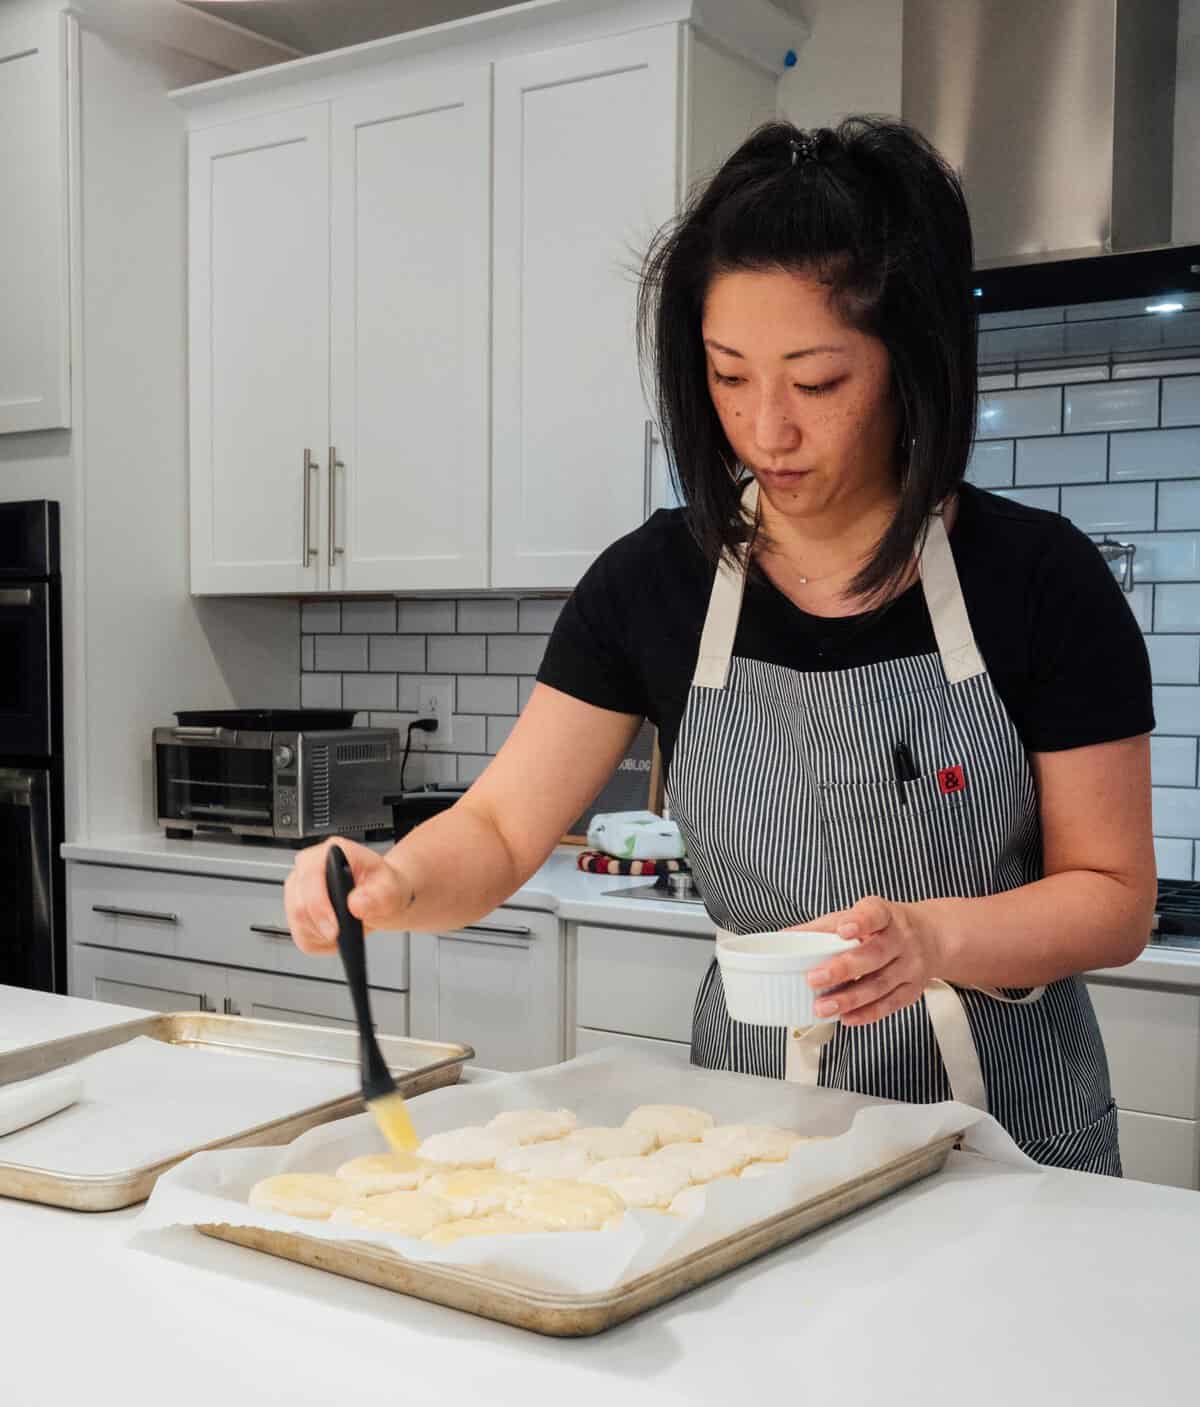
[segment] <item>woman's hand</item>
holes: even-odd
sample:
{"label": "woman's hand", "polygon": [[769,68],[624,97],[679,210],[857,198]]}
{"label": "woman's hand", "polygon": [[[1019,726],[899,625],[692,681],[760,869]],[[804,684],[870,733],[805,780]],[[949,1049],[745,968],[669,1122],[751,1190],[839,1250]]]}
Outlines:
{"label": "woman's hand", "polygon": [[843,1024],[850,1027],[871,1024],[919,1000],[928,981],[938,975],[940,954],[937,930],[928,910],[921,904],[898,903],[870,895],[849,909],[830,914],[808,923],[794,926],[797,931],[836,932],[840,937],[860,942],[859,948],[829,959],[808,975],[809,986],[827,993],[816,1002],[814,1010],[818,1017],[840,1016]]}
{"label": "woman's hand", "polygon": [[305,953],[326,955],[336,951],[338,924],[326,887],[326,862],[330,846],[336,844],[343,850],[352,870],[354,886],[349,898],[349,910],[364,923],[364,929],[404,929],[404,915],[414,896],[414,888],[402,866],[362,844],[336,837],[300,851],[284,886],[285,912],[294,942]]}

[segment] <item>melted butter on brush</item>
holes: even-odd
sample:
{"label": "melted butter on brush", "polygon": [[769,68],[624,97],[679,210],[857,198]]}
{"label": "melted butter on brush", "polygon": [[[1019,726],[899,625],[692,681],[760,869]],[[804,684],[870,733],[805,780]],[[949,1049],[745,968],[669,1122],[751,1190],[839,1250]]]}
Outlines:
{"label": "melted butter on brush", "polygon": [[390,1147],[398,1152],[415,1151],[420,1143],[403,1097],[398,1091],[370,1101],[369,1106]]}

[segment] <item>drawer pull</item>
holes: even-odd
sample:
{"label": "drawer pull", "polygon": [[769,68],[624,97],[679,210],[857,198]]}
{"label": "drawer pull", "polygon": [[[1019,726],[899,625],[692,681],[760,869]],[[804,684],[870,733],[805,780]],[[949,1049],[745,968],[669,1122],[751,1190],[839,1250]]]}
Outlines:
{"label": "drawer pull", "polygon": [[223,998],[223,1013],[227,1015],[240,1016],[240,1011],[231,998],[227,996]]}
{"label": "drawer pull", "polygon": [[249,931],[269,938],[290,941],[292,936],[288,928],[271,925],[261,925],[253,924],[249,926]]}
{"label": "drawer pull", "polygon": [[140,910],[104,905],[92,905],[93,912],[109,916],[142,919],[172,924],[179,924],[178,916],[172,913]]}
{"label": "drawer pull", "polygon": [[532,929],[524,926],[512,926],[476,924],[474,925],[465,925],[461,931],[467,933],[476,933],[509,937],[526,938],[532,937]]}

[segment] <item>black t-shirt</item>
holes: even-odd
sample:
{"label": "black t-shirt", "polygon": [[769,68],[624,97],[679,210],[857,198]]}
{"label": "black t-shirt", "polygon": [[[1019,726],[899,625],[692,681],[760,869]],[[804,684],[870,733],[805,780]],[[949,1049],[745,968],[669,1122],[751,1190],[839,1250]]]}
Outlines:
{"label": "black t-shirt", "polygon": [[[1113,575],[1088,537],[1059,515],[1029,507],[963,484],[950,541],[972,627],[987,669],[1029,752],[1064,750],[1148,733],[1154,727],[1149,662],[1141,631]],[[658,727],[665,766],[669,764],[687,698],[714,574],[690,534],[681,509],[663,510],[603,552],[580,582],[559,617],[537,677],[541,682],[600,708],[647,717]],[[932,652],[937,645],[919,581],[873,616],[819,617],[800,610],[759,571],[749,574],[733,653],[800,671],[849,669]]]}

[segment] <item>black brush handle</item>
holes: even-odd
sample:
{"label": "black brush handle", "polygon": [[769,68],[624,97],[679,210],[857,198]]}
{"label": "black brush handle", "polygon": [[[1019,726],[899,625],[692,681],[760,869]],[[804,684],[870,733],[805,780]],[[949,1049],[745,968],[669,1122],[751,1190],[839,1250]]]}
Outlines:
{"label": "black brush handle", "polygon": [[346,974],[360,1035],[363,1098],[368,1101],[396,1091],[396,1086],[377,1044],[370,1012],[363,925],[349,910],[348,900],[354,886],[352,869],[342,849],[333,844],[328,851],[326,867],[326,884],[330,900],[338,920],[338,948]]}

